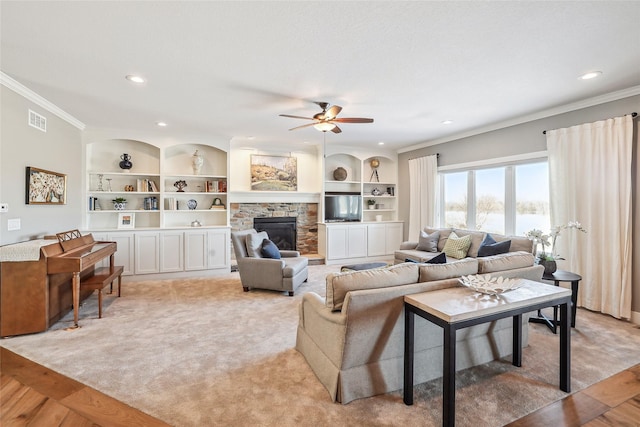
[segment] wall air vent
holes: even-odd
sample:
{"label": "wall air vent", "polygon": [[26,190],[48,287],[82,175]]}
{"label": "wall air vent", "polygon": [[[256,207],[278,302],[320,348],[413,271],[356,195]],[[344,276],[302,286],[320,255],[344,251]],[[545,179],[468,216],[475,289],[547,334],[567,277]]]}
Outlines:
{"label": "wall air vent", "polygon": [[38,129],[44,132],[48,131],[47,130],[46,125],[47,119],[43,116],[31,110],[29,110],[28,123],[29,125]]}

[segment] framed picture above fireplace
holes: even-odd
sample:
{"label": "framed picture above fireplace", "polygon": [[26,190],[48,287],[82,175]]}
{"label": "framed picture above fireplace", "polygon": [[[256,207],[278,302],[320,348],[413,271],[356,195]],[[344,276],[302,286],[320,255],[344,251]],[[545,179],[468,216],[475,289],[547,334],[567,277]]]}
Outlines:
{"label": "framed picture above fireplace", "polygon": [[257,191],[297,191],[297,157],[287,156],[251,155],[251,189]]}

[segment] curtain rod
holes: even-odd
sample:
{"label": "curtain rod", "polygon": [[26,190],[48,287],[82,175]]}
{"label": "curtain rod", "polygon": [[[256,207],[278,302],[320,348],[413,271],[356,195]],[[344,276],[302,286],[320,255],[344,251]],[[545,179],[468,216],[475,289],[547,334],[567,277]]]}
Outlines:
{"label": "curtain rod", "polygon": [[[440,154],[438,153],[436,153],[437,158],[441,157],[440,156]],[[410,160],[414,160],[418,158],[409,158],[411,159],[407,159]],[[423,157],[426,157],[430,155],[424,155],[426,156],[422,156],[419,158]]]}
{"label": "curtain rod", "polygon": [[[631,118],[635,118],[636,117],[638,113],[637,112],[633,112],[629,114],[633,117]],[[542,133],[543,133],[545,136],[547,132],[545,129]]]}

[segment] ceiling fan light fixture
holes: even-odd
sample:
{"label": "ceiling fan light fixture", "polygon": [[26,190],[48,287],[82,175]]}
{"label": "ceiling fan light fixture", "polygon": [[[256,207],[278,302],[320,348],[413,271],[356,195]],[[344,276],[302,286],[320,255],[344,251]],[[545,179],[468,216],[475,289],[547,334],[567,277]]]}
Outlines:
{"label": "ceiling fan light fixture", "polygon": [[314,125],[314,128],[318,130],[323,132],[332,131],[336,126],[335,124],[328,122],[321,122]]}

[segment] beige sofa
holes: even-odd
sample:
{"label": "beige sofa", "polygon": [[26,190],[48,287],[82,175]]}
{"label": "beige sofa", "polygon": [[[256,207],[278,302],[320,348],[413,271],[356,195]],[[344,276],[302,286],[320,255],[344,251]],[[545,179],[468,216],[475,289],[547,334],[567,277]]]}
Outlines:
{"label": "beige sofa", "polygon": [[[418,248],[419,242],[408,241],[402,243],[399,249],[394,252],[394,264],[406,262],[406,260],[411,260],[417,262],[427,262],[442,252],[449,237],[452,231],[459,237],[471,235],[471,243],[466,256],[474,258],[478,258],[478,251],[487,233],[480,231],[476,231],[454,228],[433,228],[425,227],[424,232],[431,234],[435,232],[439,232],[439,238],[436,251],[425,251]],[[534,249],[533,241],[523,236],[507,236],[494,233],[489,233],[494,240],[499,243],[507,240],[511,241],[509,252],[517,252],[521,251],[533,253]]]}
{"label": "beige sofa", "polygon": [[[353,400],[397,390],[403,387],[403,361],[404,319],[403,296],[460,285],[457,278],[462,275],[476,274],[480,268],[503,277],[518,277],[537,281],[541,279],[544,267],[535,265],[532,253],[521,252],[514,256],[499,255],[483,258],[467,258],[442,264],[403,263],[379,269],[333,273],[326,277],[326,299],[311,291],[304,295],[299,310],[296,348],[304,357],[333,400],[345,404]],[[507,356],[512,352],[512,319],[502,319],[497,321],[460,330],[457,335],[457,369],[461,370]],[[442,376],[443,333],[442,329],[417,316],[415,322],[415,385]],[[523,347],[528,344],[527,316],[523,316]]]}

